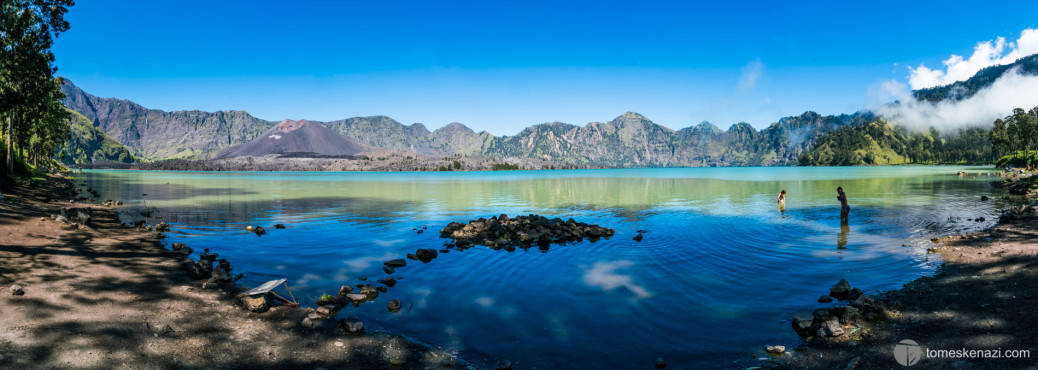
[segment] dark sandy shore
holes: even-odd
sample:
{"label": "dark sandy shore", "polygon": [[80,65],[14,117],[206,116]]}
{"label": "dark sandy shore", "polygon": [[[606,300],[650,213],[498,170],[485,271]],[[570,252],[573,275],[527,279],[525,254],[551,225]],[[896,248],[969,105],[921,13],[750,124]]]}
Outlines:
{"label": "dark sandy shore", "polygon": [[[421,345],[401,337],[383,333],[347,334],[331,324],[305,331],[299,324],[309,311],[281,306],[259,315],[246,310],[227,292],[201,288],[201,283],[187,278],[180,258],[164,248],[157,234],[138,231],[120,224],[113,210],[94,205],[91,226],[73,229],[48,217],[66,206],[89,207],[81,204],[69,205],[67,193],[69,182],[54,176],[43,184],[2,189],[5,199],[0,200],[0,344],[0,368],[21,369],[82,368],[94,369],[237,368],[369,369],[434,368],[467,368],[465,363],[451,355]],[[13,295],[10,288],[14,284],[24,287],[24,295]]]}
{"label": "dark sandy shore", "polygon": [[[977,233],[947,237],[936,240],[929,252],[940,255],[945,263],[934,276],[921,278],[905,285],[902,289],[873,296],[894,316],[889,319],[863,322],[855,334],[832,338],[810,338],[797,348],[787,350],[786,354],[762,363],[764,368],[829,369],[1038,369],[1038,243],[1038,217],[1033,206],[1019,206],[993,228]],[[915,341],[922,350],[921,358],[910,367],[903,366],[895,359],[895,345],[906,339]],[[938,354],[936,350],[978,350],[973,357],[962,353],[930,358],[927,353]],[[847,332],[857,329],[856,325],[848,325]],[[834,305],[818,303],[818,309]],[[998,354],[1001,358],[979,357]],[[1021,349],[1030,353],[1009,353]]]}

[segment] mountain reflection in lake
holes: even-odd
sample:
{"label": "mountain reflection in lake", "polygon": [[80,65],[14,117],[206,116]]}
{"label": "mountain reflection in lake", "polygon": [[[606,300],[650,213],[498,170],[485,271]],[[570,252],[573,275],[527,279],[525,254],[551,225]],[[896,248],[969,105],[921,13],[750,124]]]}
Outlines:
{"label": "mountain reflection in lake", "polygon": [[[673,367],[697,368],[755,364],[748,358],[765,344],[792,344],[797,339],[785,318],[817,307],[816,299],[841,277],[868,292],[895,288],[916,277],[931,273],[937,261],[928,261],[924,249],[932,236],[977,230],[992,224],[969,220],[981,216],[993,221],[999,201],[979,202],[979,195],[993,192],[984,177],[957,177],[958,167],[887,167],[793,168],[730,168],[404,173],[295,173],[87,171],[80,176],[104,197],[124,201],[123,221],[160,217],[173,226],[167,242],[183,241],[197,251],[207,247],[234,262],[236,272],[245,272],[244,285],[256,285],[272,278],[287,277],[298,298],[312,301],[323,293],[335,294],[341,285],[384,278],[383,263],[423,248],[440,250],[451,244],[438,231],[452,221],[465,222],[482,217],[535,214],[596,224],[617,230],[609,239],[513,250],[478,247],[441,253],[429,263],[412,260],[392,275],[401,280],[374,302],[344,309],[339,316],[359,316],[367,325],[398,333],[450,350],[484,367],[503,357],[523,368],[642,368],[661,356]],[[848,227],[840,227],[836,186],[846,189],[852,209]],[[385,302],[398,298],[412,309],[388,313]],[[787,189],[785,214],[776,210],[774,198],[780,189]],[[267,234],[260,237],[244,231],[245,225],[265,226]],[[282,231],[272,228],[275,222],[287,225]],[[642,241],[631,239],[644,230]]]}

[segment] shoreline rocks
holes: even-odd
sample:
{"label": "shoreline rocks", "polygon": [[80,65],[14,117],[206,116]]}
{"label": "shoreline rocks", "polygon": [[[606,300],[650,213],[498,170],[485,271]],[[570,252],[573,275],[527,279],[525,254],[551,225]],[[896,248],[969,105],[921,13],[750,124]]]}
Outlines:
{"label": "shoreline rocks", "polygon": [[841,278],[830,290],[830,296],[821,296],[819,303],[826,297],[831,302],[833,298],[843,302],[849,302],[845,305],[826,308],[819,308],[810,313],[795,313],[792,317],[792,328],[801,338],[837,338],[856,332],[860,324],[871,321],[884,321],[893,318],[895,314],[878,301],[870,297],[858,288],[852,288],[846,280]]}

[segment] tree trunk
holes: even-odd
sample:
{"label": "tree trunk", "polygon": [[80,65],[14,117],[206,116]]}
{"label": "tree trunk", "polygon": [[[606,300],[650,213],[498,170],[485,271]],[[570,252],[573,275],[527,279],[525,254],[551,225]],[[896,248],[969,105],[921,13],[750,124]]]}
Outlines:
{"label": "tree trunk", "polygon": [[14,165],[13,158],[13,112],[8,114],[8,128],[6,137],[7,141],[7,163],[6,165],[8,174],[13,174],[13,169]]}

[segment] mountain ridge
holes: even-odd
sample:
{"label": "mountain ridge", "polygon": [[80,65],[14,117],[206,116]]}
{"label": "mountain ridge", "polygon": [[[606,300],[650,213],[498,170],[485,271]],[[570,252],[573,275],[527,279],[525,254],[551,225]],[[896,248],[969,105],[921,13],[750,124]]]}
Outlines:
{"label": "mountain ridge", "polygon": [[[870,111],[824,116],[809,110],[798,116],[783,117],[760,130],[744,122],[735,123],[724,130],[707,121],[675,130],[655,123],[641,114],[628,111],[607,122],[591,122],[581,125],[559,122],[547,122],[528,126],[515,135],[496,136],[484,131],[477,132],[461,123],[453,122],[431,131],[422,123],[405,125],[387,116],[355,117],[326,122],[314,121],[341,135],[376,149],[407,151],[422,155],[441,156],[461,155],[503,157],[522,157],[589,165],[615,167],[730,166],[796,165],[801,155],[810,151],[820,137],[841,127],[864,125],[878,118]],[[65,105],[81,113],[96,127],[129,150],[132,155],[143,160],[212,158],[226,148],[255,140],[279,123],[256,118],[241,110],[209,112],[195,110],[168,112],[146,108],[129,100],[97,97],[86,93],[68,81],[61,89],[66,93]],[[996,79],[1012,70],[1027,74],[1038,74],[1038,54],[1022,58],[1011,64],[985,68],[966,81],[912,92],[916,99],[934,101],[962,99],[991,84]]]}

